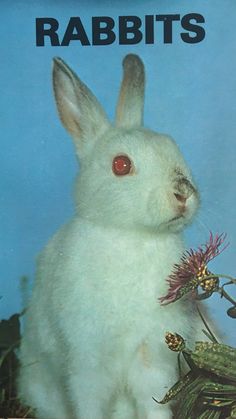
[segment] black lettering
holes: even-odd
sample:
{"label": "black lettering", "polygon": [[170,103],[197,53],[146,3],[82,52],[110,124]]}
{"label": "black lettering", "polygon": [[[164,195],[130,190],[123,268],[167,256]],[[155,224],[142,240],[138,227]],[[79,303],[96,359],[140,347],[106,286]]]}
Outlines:
{"label": "black lettering", "polygon": [[[68,24],[67,28],[62,41],[61,46],[68,46],[72,40],[79,40],[83,46],[86,45],[90,45],[90,43],[80,18],[78,17],[71,17]],[[74,30],[76,31],[74,34]]]}
{"label": "black lettering", "polygon": [[113,30],[115,23],[113,19],[109,17],[104,16],[102,17],[93,17],[92,20],[92,26],[93,30],[92,37],[92,41],[93,45],[107,45],[111,44],[115,41],[116,37],[116,36]]}
{"label": "black lettering", "polygon": [[[136,16],[120,16],[119,19],[119,43],[123,45],[130,44],[135,44],[139,43],[142,39],[142,32],[138,29],[141,27],[142,23],[141,19]],[[131,37],[129,36],[127,35],[131,35]]]}
{"label": "black lettering", "polygon": [[[45,46],[45,36],[47,36],[50,38],[51,46],[60,46],[59,38],[57,32],[59,25],[58,21],[56,19],[52,18],[36,18],[36,46]],[[45,25],[49,25],[48,29],[47,27],[46,29]]]}
{"label": "black lettering", "polygon": [[167,15],[156,15],[156,21],[163,21],[164,27],[164,43],[172,43],[172,22],[175,21],[179,21],[180,19],[180,15],[178,14],[169,14]]}
{"label": "black lettering", "polygon": [[181,33],[181,37],[184,42],[189,43],[197,43],[202,41],[205,37],[205,31],[203,27],[202,26],[191,23],[191,20],[195,20],[198,23],[205,23],[205,21],[204,17],[200,14],[194,13],[189,13],[191,14],[186,14],[182,19],[181,21],[182,27],[188,31],[196,33],[195,34],[195,36],[190,36],[190,34],[185,32]]}
{"label": "black lettering", "polygon": [[154,16],[152,15],[146,15],[145,18],[145,43],[148,44],[154,44]]}

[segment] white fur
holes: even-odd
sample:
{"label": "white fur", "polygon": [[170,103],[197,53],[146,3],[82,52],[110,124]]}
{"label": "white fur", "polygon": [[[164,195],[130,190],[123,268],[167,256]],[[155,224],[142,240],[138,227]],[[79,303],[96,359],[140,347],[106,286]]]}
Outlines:
{"label": "white fur", "polygon": [[[76,216],[54,236],[39,257],[37,275],[30,305],[28,309],[26,327],[21,346],[21,366],[19,380],[19,392],[25,402],[35,408],[39,417],[45,419],[168,419],[172,417],[170,405],[160,406],[153,401],[152,397],[160,399],[177,378],[176,365],[176,354],[168,350],[164,341],[165,331],[176,331],[191,342],[195,339],[198,320],[192,303],[187,300],[162,307],[157,300],[167,292],[166,278],[184,250],[181,231],[192,219],[198,205],[198,195],[189,171],[174,141],[167,136],[157,134],[141,127],[144,74],[142,62],[137,56],[128,55],[124,64],[124,74],[118,108],[118,128],[110,126],[102,109],[90,91],[60,59],[55,59],[54,72],[54,89],[60,116],[67,129],[73,134],[76,148],[80,161],[80,173],[75,186]],[[112,159],[119,154],[128,155],[135,166],[132,174],[120,177],[115,176],[112,171]],[[135,102],[135,97],[139,98],[134,113],[134,126],[122,123],[122,109]],[[186,207],[184,211],[176,195],[186,196]],[[132,83],[134,88],[125,95],[126,87]],[[182,212],[183,217],[172,220]],[[183,187],[182,178],[187,179]]]}

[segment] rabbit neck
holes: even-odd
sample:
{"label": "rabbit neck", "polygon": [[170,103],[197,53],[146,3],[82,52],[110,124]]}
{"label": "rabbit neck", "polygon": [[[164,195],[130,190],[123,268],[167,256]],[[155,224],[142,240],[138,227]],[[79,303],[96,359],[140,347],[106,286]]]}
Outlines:
{"label": "rabbit neck", "polygon": [[105,218],[101,217],[93,217],[82,214],[75,214],[75,218],[78,222],[88,226],[89,227],[100,230],[103,234],[104,231],[110,232],[110,234],[120,234],[123,236],[135,237],[139,238],[141,237],[149,239],[156,239],[164,240],[168,238],[179,240],[183,241],[183,227],[178,228],[165,228],[158,226],[149,225],[133,223],[126,223],[126,220],[123,220],[123,224],[122,222],[114,224],[114,222],[109,222],[109,220]]}
{"label": "rabbit neck", "polygon": [[110,247],[112,253],[112,248],[114,247],[121,250],[125,248],[128,252],[132,251],[137,254],[141,252],[145,252],[145,248],[153,247],[155,254],[162,254],[164,259],[169,259],[169,254],[174,254],[179,256],[183,253],[184,245],[183,234],[180,232],[162,231],[160,232],[154,229],[141,227],[142,228],[127,228],[124,226],[115,226],[108,224],[102,224],[86,218],[75,216],[73,224],[77,225],[75,230],[79,229],[83,235],[92,241],[99,243],[99,247]]}

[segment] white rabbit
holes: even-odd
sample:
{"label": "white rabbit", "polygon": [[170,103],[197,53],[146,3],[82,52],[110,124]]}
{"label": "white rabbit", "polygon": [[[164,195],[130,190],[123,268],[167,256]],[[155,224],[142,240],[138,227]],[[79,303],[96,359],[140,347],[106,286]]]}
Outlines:
{"label": "white rabbit", "polygon": [[124,73],[117,109],[116,122],[114,126],[109,123],[101,106],[91,92],[59,57],[54,60],[53,79],[56,102],[61,120],[73,138],[80,163],[79,175],[75,186],[76,214],[52,239],[39,257],[37,275],[30,304],[27,313],[26,326],[21,348],[21,366],[19,378],[19,392],[23,401],[34,408],[40,419],[168,419],[172,417],[170,405],[159,405],[153,401],[152,397],[160,399],[177,379],[176,354],[170,351],[164,342],[166,331],[176,331],[191,342],[195,339],[198,320],[193,302],[186,300],[162,307],[157,299],[167,292],[166,279],[182,255],[184,248],[181,232],[192,219],[198,207],[199,196],[188,168],[175,142],[168,136],[159,134],[142,127],[144,86],[144,65],[138,56],[130,54],[123,61]]}

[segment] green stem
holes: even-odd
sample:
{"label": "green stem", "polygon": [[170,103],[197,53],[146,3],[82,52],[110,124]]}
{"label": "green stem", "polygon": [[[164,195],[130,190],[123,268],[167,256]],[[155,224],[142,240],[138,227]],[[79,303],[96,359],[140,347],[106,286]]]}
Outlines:
{"label": "green stem", "polygon": [[228,285],[232,285],[232,281],[229,281],[225,283],[221,286],[224,287]]}
{"label": "green stem", "polygon": [[[200,310],[199,306],[197,304],[197,310],[200,317],[210,336],[212,341],[215,343],[219,343],[218,342],[216,338],[208,325],[208,324],[205,319],[203,315]],[[203,331],[204,333],[204,330]]]}
{"label": "green stem", "polygon": [[205,281],[205,279],[216,278],[223,278],[228,279],[230,280],[232,284],[236,284],[236,279],[228,275],[222,274],[210,274],[212,275],[208,275],[203,278]]}
{"label": "green stem", "polygon": [[236,306],[236,301],[225,291],[224,287],[225,285],[236,284],[236,279],[228,275],[222,274],[212,274],[210,275],[205,276],[201,279],[204,280],[214,278],[222,278],[229,279],[230,282],[226,283],[228,284],[223,284],[223,286],[215,290],[215,292],[218,292],[221,296],[222,297],[226,298],[227,300],[235,306]]}
{"label": "green stem", "polygon": [[0,358],[0,368],[1,368],[4,361],[10,352],[11,352],[19,345],[20,341],[19,339],[18,341],[9,346],[3,353],[1,357]]}
{"label": "green stem", "polygon": [[224,297],[225,298],[235,306],[236,306],[236,301],[225,291],[223,287],[222,287],[218,289],[218,293],[220,293],[221,297]]}

